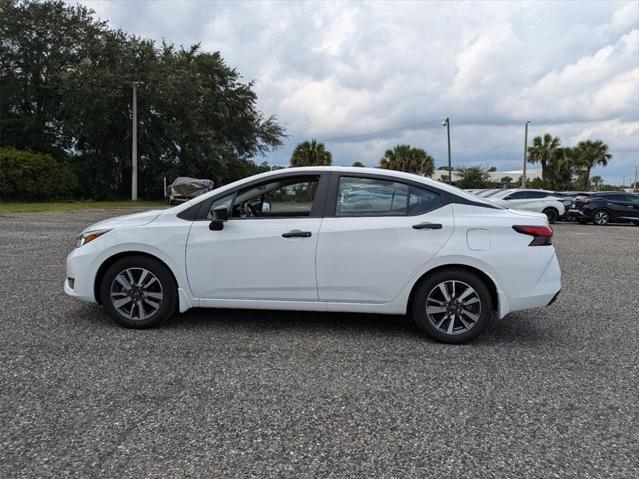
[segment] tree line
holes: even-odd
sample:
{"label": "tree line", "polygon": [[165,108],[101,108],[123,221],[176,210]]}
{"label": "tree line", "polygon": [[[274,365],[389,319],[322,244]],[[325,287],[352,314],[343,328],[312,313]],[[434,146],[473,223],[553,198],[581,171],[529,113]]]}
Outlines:
{"label": "tree line", "polygon": [[[606,166],[612,158],[607,145],[600,140],[585,140],[572,147],[562,147],[560,138],[548,133],[534,137],[528,149],[528,163],[541,165],[542,177],[527,181],[528,187],[562,190],[599,188],[603,186],[602,177],[589,175],[594,166]],[[402,144],[387,150],[378,163],[379,168],[408,172],[430,177],[435,173],[435,163],[433,157],[424,149]],[[323,143],[312,140],[298,144],[291,157],[291,166],[316,166],[331,165],[333,156]],[[491,178],[490,173],[496,171],[495,167],[486,168],[477,165],[464,168],[455,168],[454,183],[461,188],[484,188],[496,183]],[[505,175],[499,182],[505,185],[521,185],[521,178],[515,179]],[[365,166],[360,162],[356,162],[352,166]],[[448,170],[445,165],[437,170]],[[448,175],[443,175],[444,180],[448,179]]]}
{"label": "tree line", "polygon": [[[80,5],[68,5],[60,0],[0,0],[0,195],[2,199],[45,199],[59,197],[102,199],[127,197],[131,189],[131,152],[132,82],[138,86],[138,111],[139,192],[143,198],[161,197],[163,177],[188,176],[210,178],[220,185],[272,168],[265,162],[257,164],[254,159],[280,146],[286,134],[276,118],[258,111],[252,82],[245,82],[238,71],[228,66],[219,52],[203,52],[198,44],[185,47],[136,37],[96,19],[92,10]],[[598,140],[585,140],[572,147],[562,147],[559,138],[547,134],[533,139],[528,161],[541,164],[543,175],[540,186],[557,189],[578,188],[587,189],[601,180],[597,177],[589,178],[592,167],[606,164],[611,158],[607,145]],[[424,149],[402,144],[386,151],[379,161],[379,167],[432,176],[435,170],[434,158]],[[291,159],[291,166],[332,164],[332,155],[322,143],[312,140],[297,145]],[[481,167],[458,169],[458,186],[479,187],[485,172]]]}
{"label": "tree line", "polygon": [[[267,163],[257,164],[252,159],[280,145],[286,133],[276,119],[257,110],[257,98],[251,82],[244,82],[239,72],[228,66],[218,52],[203,52],[198,44],[185,48],[164,42],[160,44],[109,27],[107,23],[95,19],[92,11],[80,5],[68,5],[58,0],[36,1],[0,0],[0,197],[30,198],[60,196],[71,196],[97,199],[127,197],[131,187],[131,128],[132,82],[138,82],[138,142],[140,195],[147,197],[161,197],[163,177],[189,176],[211,178],[219,185],[269,169]],[[64,183],[57,188],[33,180],[37,171]]]}

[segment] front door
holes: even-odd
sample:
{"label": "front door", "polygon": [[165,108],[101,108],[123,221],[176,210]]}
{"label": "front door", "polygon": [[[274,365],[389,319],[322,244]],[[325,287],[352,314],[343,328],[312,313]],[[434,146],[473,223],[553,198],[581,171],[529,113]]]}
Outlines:
{"label": "front door", "polygon": [[194,221],[189,235],[186,256],[187,275],[192,292],[199,299],[310,301],[318,301],[315,267],[315,254],[321,216],[314,207],[320,182],[321,175],[312,176],[287,175],[232,193],[214,202],[209,211],[221,205],[229,207],[230,215],[222,230],[212,232],[209,228],[209,221]]}
{"label": "front door", "polygon": [[322,222],[317,249],[317,274],[319,297],[321,301],[336,302],[386,303],[394,299],[404,287],[445,244],[453,233],[454,225],[451,205],[445,205],[440,194],[433,190],[377,177],[360,176],[336,176],[333,181],[339,183],[330,189],[338,196],[333,199],[335,207]]}

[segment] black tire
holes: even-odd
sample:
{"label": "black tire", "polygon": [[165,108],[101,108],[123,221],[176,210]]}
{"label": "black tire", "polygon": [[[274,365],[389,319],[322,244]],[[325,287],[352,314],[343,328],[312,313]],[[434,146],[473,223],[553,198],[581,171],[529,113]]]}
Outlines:
{"label": "black tire", "polygon": [[549,224],[554,224],[557,220],[559,216],[559,213],[557,209],[550,207],[543,210],[543,213],[547,216]]}
{"label": "black tire", "polygon": [[610,221],[610,213],[605,209],[599,209],[594,211],[592,216],[594,225],[603,226],[607,225]]}
{"label": "black tire", "polygon": [[[145,329],[158,326],[168,319],[176,312],[178,304],[177,287],[173,276],[166,266],[155,259],[144,256],[128,256],[117,261],[108,268],[103,277],[100,286],[100,296],[102,304],[109,315],[120,325],[128,328],[139,329]],[[127,270],[133,275],[134,287],[128,289],[115,278],[122,274],[127,277]],[[129,302],[117,308],[115,302],[125,300],[129,298]],[[154,283],[143,288],[140,283]],[[128,308],[132,313],[127,317],[125,313]],[[152,282],[145,279],[156,277]],[[147,272],[143,279],[143,270]],[[153,293],[154,297],[146,296]],[[159,305],[156,310],[154,305]],[[143,280],[136,284],[139,279]],[[161,298],[157,299],[159,293]],[[132,302],[135,306],[131,306]]]}
{"label": "black tire", "polygon": [[[476,275],[463,269],[449,268],[438,272],[426,278],[418,287],[414,295],[411,307],[414,320],[419,328],[429,337],[438,341],[451,344],[461,344],[472,340],[482,333],[489,321],[493,311],[493,307],[491,295],[487,285]],[[478,318],[473,320],[459,309],[460,305],[446,304],[443,294],[437,299],[441,291],[438,285],[445,284],[450,297],[452,298],[450,282],[456,282],[456,297],[463,297],[466,292],[466,285],[473,290],[473,295],[466,297],[464,301],[479,300],[473,304],[467,307],[467,312]],[[429,305],[437,309],[446,309],[446,311],[431,314],[427,313],[427,299]],[[457,311],[458,314],[453,315],[453,332],[449,333],[451,320],[447,319],[449,311]],[[431,301],[439,301],[445,303],[441,306]],[[471,324],[470,329],[465,326]],[[443,321],[438,326],[439,321]]]}

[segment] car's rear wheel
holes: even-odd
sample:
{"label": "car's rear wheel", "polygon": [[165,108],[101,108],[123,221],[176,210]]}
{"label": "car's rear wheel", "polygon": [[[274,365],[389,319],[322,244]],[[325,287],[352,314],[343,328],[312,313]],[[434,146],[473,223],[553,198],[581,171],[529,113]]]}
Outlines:
{"label": "car's rear wheel", "polygon": [[120,259],[108,268],[102,279],[100,286],[100,295],[103,306],[111,317],[119,324],[128,328],[143,329],[157,326],[174,314],[177,306],[177,288],[171,272],[160,262],[151,258],[143,256],[131,256]]}
{"label": "car's rear wheel", "polygon": [[556,222],[559,216],[558,210],[554,208],[550,207],[545,209],[544,208],[543,213],[547,216],[549,224],[552,224]]}
{"label": "car's rear wheel", "polygon": [[419,328],[430,337],[441,342],[457,344],[469,341],[478,336],[486,327],[492,313],[493,306],[490,292],[487,286],[477,275],[462,269],[451,268],[439,271],[426,279],[418,288],[413,298],[412,309],[413,317]]}
{"label": "car's rear wheel", "polygon": [[601,210],[596,210],[593,214],[593,220],[594,224],[602,226],[608,224],[610,220],[610,215],[608,211],[603,209],[599,209]]}

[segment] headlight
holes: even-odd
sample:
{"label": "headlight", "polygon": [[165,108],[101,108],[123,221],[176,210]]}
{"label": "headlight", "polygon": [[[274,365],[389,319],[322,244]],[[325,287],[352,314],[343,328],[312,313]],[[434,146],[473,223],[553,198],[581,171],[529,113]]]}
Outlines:
{"label": "headlight", "polygon": [[80,247],[90,242],[106,233],[111,230],[96,230],[94,231],[90,231],[79,235],[76,240],[76,247]]}

